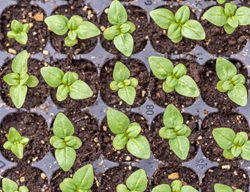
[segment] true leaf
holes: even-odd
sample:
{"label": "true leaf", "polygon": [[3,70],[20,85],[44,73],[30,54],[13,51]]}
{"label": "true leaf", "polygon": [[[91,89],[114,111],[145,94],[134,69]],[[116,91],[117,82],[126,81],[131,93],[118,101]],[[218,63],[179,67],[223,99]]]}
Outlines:
{"label": "true leaf", "polygon": [[28,72],[28,66],[27,62],[28,64],[29,53],[25,50],[16,55],[12,62],[12,68],[13,72],[20,74],[23,74]]}
{"label": "true leaf", "polygon": [[215,140],[219,146],[223,149],[230,149],[233,143],[232,143],[235,137],[235,133],[232,129],[226,128],[215,128],[212,133]]}
{"label": "true leaf", "polygon": [[126,186],[132,191],[142,191],[142,192],[146,190],[147,186],[148,179],[147,178],[146,172],[142,169],[140,169],[136,171],[130,175],[126,181]]}
{"label": "true leaf", "polygon": [[34,88],[35,87],[39,84],[39,80],[37,79],[38,78],[32,75],[31,74],[26,82],[26,85],[30,88]]}
{"label": "true leaf", "polygon": [[70,93],[69,93],[71,98],[76,100],[81,99],[85,99],[89,98],[93,96],[93,92],[91,88],[90,88],[88,84],[83,81],[79,80],[75,81],[70,87]]}
{"label": "true leaf", "polygon": [[93,168],[91,164],[88,164],[78,170],[77,171],[74,175],[73,178],[75,182],[75,183],[80,189],[84,189],[87,190],[91,188],[94,182],[94,173]]}
{"label": "true leaf", "polygon": [[246,7],[241,7],[237,9],[235,15],[237,18],[239,22],[239,24],[244,26],[245,25],[249,25],[250,23],[250,8]]}
{"label": "true leaf", "polygon": [[128,68],[122,63],[118,61],[119,62],[116,62],[113,73],[113,79],[117,82],[121,82],[129,78],[130,76],[130,72]]}
{"label": "true leaf", "polygon": [[205,39],[205,32],[201,24],[197,21],[193,20],[190,20],[186,22],[183,26],[181,32],[184,37],[191,39],[197,40],[201,40]]}
{"label": "true leaf", "polygon": [[220,6],[216,6],[212,7],[205,12],[203,16],[204,16],[206,20],[207,20],[211,23],[219,27],[220,27],[224,26],[227,22],[227,16],[225,15],[224,8]]}
{"label": "true leaf", "polygon": [[134,46],[134,41],[132,35],[128,33],[124,34],[121,34],[115,37],[114,40],[114,44],[117,49],[123,54],[128,57],[132,55],[133,50]]}
{"label": "true leaf", "polygon": [[148,141],[144,136],[140,135],[135,138],[129,140],[127,144],[127,149],[129,152],[130,153],[136,157],[143,159],[149,159],[150,157],[150,146]]}
{"label": "true leaf", "polygon": [[247,104],[247,90],[245,86],[241,84],[237,85],[232,89],[233,90],[228,91],[228,95],[231,100],[237,104],[241,106],[246,106]]}
{"label": "true leaf", "polygon": [[187,158],[190,146],[190,144],[188,138],[184,136],[179,136],[175,139],[173,139],[169,140],[170,149],[182,160],[185,160]]}
{"label": "true leaf", "polygon": [[126,86],[126,87],[119,89],[118,92],[119,97],[128,104],[131,105],[133,105],[136,95],[136,91],[134,87],[130,86]]}
{"label": "true leaf", "polygon": [[45,22],[50,30],[56,34],[59,35],[63,35],[67,33],[68,29],[67,24],[68,24],[68,20],[67,17],[66,17],[62,15],[51,15],[53,16],[48,16],[50,17],[45,18]]}
{"label": "true leaf", "polygon": [[97,26],[92,23],[88,21],[83,21],[83,22],[79,27],[77,31],[77,32],[79,39],[83,39],[81,40],[87,39],[98,36],[99,34],[100,36],[100,31]]}
{"label": "true leaf", "polygon": [[175,88],[176,92],[184,96],[189,97],[197,97],[201,94],[200,93],[199,89],[196,83],[190,76],[186,75],[182,76],[178,81],[178,83]]}
{"label": "true leaf", "polygon": [[24,104],[28,89],[27,86],[23,85],[19,85],[17,86],[11,86],[10,89],[10,96],[12,101],[16,107],[16,108],[20,109],[23,105]]}
{"label": "true leaf", "polygon": [[175,20],[179,23],[183,24],[187,22],[189,20],[190,16],[190,10],[188,6],[181,6],[175,14]]}
{"label": "true leaf", "polygon": [[150,12],[150,15],[154,21],[157,25],[164,29],[168,29],[172,22],[174,22],[175,18],[173,13],[169,10],[165,8],[161,8],[154,10]]}
{"label": "true leaf", "polygon": [[112,143],[114,148],[117,150],[121,150],[124,149],[128,141],[128,139],[125,134],[117,134],[114,138],[113,143]]}
{"label": "true leaf", "polygon": [[243,145],[242,150],[242,151],[241,155],[242,159],[249,161],[250,161],[250,141],[248,141]]}
{"label": "true leaf", "polygon": [[127,13],[125,7],[118,1],[120,0],[113,0],[113,1],[110,6],[108,12],[108,18],[109,22],[113,25],[120,25],[126,22],[128,18]]}
{"label": "true leaf", "polygon": [[56,88],[62,83],[62,79],[64,75],[64,72],[60,69],[56,67],[44,67],[42,68],[41,69],[41,73],[44,79],[48,85],[54,88]]}
{"label": "true leaf", "polygon": [[73,135],[74,131],[74,127],[70,120],[62,113],[58,113],[55,120],[53,124],[53,131],[54,135],[58,136],[60,138],[66,138],[64,137],[69,136]]}
{"label": "true leaf", "polygon": [[70,170],[74,163],[76,158],[76,154],[75,150],[69,147],[66,147],[62,149],[56,149],[55,154],[55,156],[59,165],[65,172]]}
{"label": "true leaf", "polygon": [[163,122],[166,127],[173,128],[179,124],[182,124],[184,120],[183,119],[182,115],[178,109],[172,104],[169,104],[165,110],[163,117]]}

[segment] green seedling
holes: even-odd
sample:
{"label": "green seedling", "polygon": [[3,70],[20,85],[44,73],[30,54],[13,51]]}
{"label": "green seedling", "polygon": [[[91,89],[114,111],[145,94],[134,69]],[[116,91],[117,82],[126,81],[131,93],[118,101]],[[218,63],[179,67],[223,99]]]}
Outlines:
{"label": "green seedling", "polygon": [[175,180],[173,181],[172,181],[171,185],[165,184],[161,184],[153,188],[152,192],[198,192],[198,190],[197,190],[191,186],[189,185],[183,185],[183,183],[179,180]]}
{"label": "green seedling", "polygon": [[217,3],[219,4],[223,4],[227,1],[225,0],[217,0]]}
{"label": "green seedling", "polygon": [[229,186],[223,184],[217,183],[214,185],[214,191],[217,192],[243,192],[243,190],[239,189],[234,189]]}
{"label": "green seedling", "polygon": [[3,178],[2,181],[2,188],[3,192],[29,192],[28,188],[25,186],[21,186],[19,187],[16,182],[13,181],[7,178]]}

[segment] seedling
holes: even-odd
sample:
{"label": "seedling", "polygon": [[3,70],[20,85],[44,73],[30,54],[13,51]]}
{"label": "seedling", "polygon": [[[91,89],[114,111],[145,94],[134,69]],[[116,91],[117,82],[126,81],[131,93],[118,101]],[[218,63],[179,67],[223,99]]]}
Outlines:
{"label": "seedling", "polygon": [[217,3],[222,4],[226,2],[226,0],[217,0]]}
{"label": "seedling", "polygon": [[138,80],[136,78],[130,77],[130,72],[128,68],[122,63],[120,62],[116,62],[113,73],[113,78],[115,80],[111,82],[110,85],[111,90],[116,91],[118,91],[118,96],[129,105],[133,105],[136,95],[136,88],[138,84]]}
{"label": "seedling", "polygon": [[250,8],[242,6],[243,7],[237,8],[237,4],[231,3],[227,3],[226,2],[225,7],[219,6],[214,6],[207,10],[204,14],[204,18],[214,25],[219,27],[223,27],[226,33],[230,35],[231,34],[240,26],[245,26],[250,24]]}
{"label": "seedling", "polygon": [[185,160],[187,158],[190,146],[190,143],[188,138],[191,134],[191,130],[187,125],[183,124],[184,120],[181,113],[180,112],[174,105],[170,104],[171,105],[168,105],[164,113],[163,117],[163,121],[164,127],[160,129],[159,134],[161,138],[168,140],[170,147],[170,148],[181,160]]}
{"label": "seedling", "polygon": [[73,16],[69,19],[66,17],[62,15],[53,15],[48,17],[44,20],[50,30],[57,35],[61,36],[67,34],[67,37],[63,40],[65,41],[65,45],[69,47],[72,47],[78,43],[78,38],[82,40],[84,40],[92,38],[97,36],[100,35],[100,31],[96,25],[88,21],[84,20],[81,16],[75,15]]}
{"label": "seedling", "polygon": [[103,34],[105,39],[111,41],[112,39],[114,44],[116,48],[116,49],[126,56],[131,56],[133,51],[134,45],[134,40],[131,34],[136,30],[136,27],[132,22],[128,21],[128,16],[125,7],[118,1],[120,0],[113,0],[108,10],[108,20],[111,25],[112,23],[112,26],[107,28],[104,32]]}
{"label": "seedling", "polygon": [[244,76],[241,74],[237,74],[237,69],[234,64],[227,60],[221,57],[219,57],[216,61],[216,71],[217,75],[220,80],[217,84],[217,90],[223,93],[226,92],[229,98],[235,103],[241,106],[246,106],[247,104],[247,90],[245,86],[244,85],[246,81]]}
{"label": "seedling", "polygon": [[182,5],[175,14],[173,12],[168,9],[164,8],[159,8],[150,12],[150,15],[154,21],[160,28],[168,30],[168,31],[167,35],[170,40],[175,43],[178,43],[183,40],[183,37],[194,40],[204,40],[206,35],[204,30],[202,26],[198,21],[191,19],[190,18],[190,10],[188,6]]}
{"label": "seedling", "polygon": [[128,117],[123,113],[117,110],[109,108],[107,112],[107,119],[108,125],[112,133],[116,135],[113,141],[113,147],[117,150],[121,150],[125,148],[126,147],[129,153],[138,158],[145,159],[149,159],[150,157],[150,146],[148,141],[146,137],[140,134],[141,132],[141,125],[136,122],[131,123]]}
{"label": "seedling", "polygon": [[23,186],[19,187],[16,182],[13,181],[7,178],[3,178],[2,181],[2,188],[3,192],[29,192],[28,188],[25,186]]}
{"label": "seedling", "polygon": [[9,94],[13,103],[18,109],[22,107],[25,101],[28,89],[29,88],[33,88],[37,86],[39,82],[37,78],[35,76],[31,75],[28,74],[28,60],[29,56],[28,52],[25,50],[16,55],[12,62],[12,66],[11,67],[13,72],[8,74],[3,77],[3,79],[10,87],[10,92]]}
{"label": "seedling", "polygon": [[226,185],[218,183],[217,182],[214,186],[214,191],[217,192],[245,192],[243,190],[239,189],[234,189]]}
{"label": "seedling", "polygon": [[91,190],[91,188],[94,182],[94,173],[93,168],[91,164],[88,164],[79,169],[75,172],[72,178],[67,178],[63,180],[59,187],[62,192],[90,192]]}
{"label": "seedling", "polygon": [[134,172],[127,178],[126,183],[127,184],[121,184],[117,185],[116,190],[116,192],[143,192],[147,189],[148,181],[146,173],[143,169],[140,169]]}
{"label": "seedling", "polygon": [[184,64],[179,64],[175,66],[173,64],[170,60],[163,57],[155,56],[150,56],[148,60],[150,65],[150,67],[155,77],[160,80],[164,80],[163,85],[163,89],[166,93],[170,93],[174,91],[175,91],[181,95],[188,97],[197,97],[201,94],[200,93],[199,89],[196,83],[191,77],[187,75],[187,70]]}
{"label": "seedling", "polygon": [[41,73],[44,79],[49,86],[53,88],[57,88],[56,99],[59,101],[64,101],[69,95],[72,99],[76,100],[80,100],[89,98],[93,96],[93,92],[89,86],[88,84],[81,80],[79,80],[78,74],[74,72],[67,72],[65,73],[60,69],[56,67],[52,67],[48,66],[49,67],[45,67],[41,68]]}
{"label": "seedling", "polygon": [[219,146],[219,147],[223,149],[223,156],[227,159],[232,159],[241,156],[242,159],[250,161],[250,142],[248,138],[248,136],[246,132],[240,132],[236,134],[231,128],[215,128],[212,133],[213,135],[213,137]]}
{"label": "seedling", "polygon": [[7,37],[11,39],[15,39],[18,43],[25,45],[27,43],[28,39],[28,34],[27,34],[30,29],[30,25],[28,24],[23,24],[17,20],[12,20],[11,25],[11,32],[10,30],[7,34]]}
{"label": "seedling", "polygon": [[173,181],[172,181],[171,185],[165,184],[161,184],[153,188],[152,192],[198,192],[198,190],[196,190],[196,189],[189,185],[183,185],[183,183],[179,180],[175,180]]}
{"label": "seedling", "polygon": [[66,172],[70,170],[74,163],[76,158],[76,149],[78,149],[82,146],[82,142],[78,137],[74,136],[73,137],[74,131],[74,127],[70,120],[62,113],[58,113],[55,120],[53,124],[53,134],[55,135],[50,138],[50,143],[55,149],[55,156],[58,163],[61,168]]}

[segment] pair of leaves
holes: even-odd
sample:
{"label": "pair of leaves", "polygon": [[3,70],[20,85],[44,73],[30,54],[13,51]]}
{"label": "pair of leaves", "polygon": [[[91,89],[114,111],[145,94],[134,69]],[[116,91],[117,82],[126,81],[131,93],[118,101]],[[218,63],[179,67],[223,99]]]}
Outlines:
{"label": "pair of leaves", "polygon": [[217,183],[214,185],[214,191],[217,192],[243,192],[243,190],[239,189],[235,189],[235,190],[229,186],[223,184]]}
{"label": "pair of leaves", "polygon": [[219,6],[214,6],[207,10],[204,14],[204,18],[216,26],[220,27],[224,27],[224,29],[227,34],[231,34],[235,31],[238,26],[245,26],[250,24],[250,8],[242,6],[243,7],[237,8],[236,4],[231,3],[227,3],[226,2],[225,7]]}
{"label": "pair of leaves", "polygon": [[11,39],[15,39],[18,43],[25,45],[27,43],[28,39],[28,34],[27,34],[30,29],[30,28],[29,24],[23,24],[17,20],[12,20],[11,25],[11,32],[10,30],[7,34],[7,37]]}
{"label": "pair of leaves", "polygon": [[134,172],[127,178],[126,183],[127,184],[121,184],[117,185],[116,190],[116,192],[143,192],[147,189],[148,181],[146,173],[143,169],[140,169]]}
{"label": "pair of leaves", "polygon": [[133,105],[136,95],[136,88],[138,84],[138,80],[136,78],[130,77],[130,72],[128,68],[122,63],[118,61],[119,62],[116,62],[113,73],[113,77],[114,81],[111,82],[110,85],[111,90],[116,91],[118,91],[118,96],[129,105]]}
{"label": "pair of leaves", "polygon": [[16,55],[12,62],[12,66],[11,67],[13,72],[8,74],[3,77],[4,81],[10,86],[10,92],[9,94],[13,103],[18,109],[22,107],[25,101],[28,89],[29,86],[29,88],[33,88],[37,86],[39,82],[37,78],[36,77],[32,75],[28,75],[28,63],[29,53],[25,50]]}
{"label": "pair of leaves", "polygon": [[187,158],[190,146],[190,143],[188,138],[191,134],[191,130],[187,125],[183,124],[184,120],[181,113],[180,112],[174,105],[170,104],[171,105],[168,105],[164,113],[163,118],[164,127],[160,129],[159,134],[161,138],[169,140],[170,149],[182,160],[184,160]]}
{"label": "pair of leaves", "polygon": [[179,8],[177,12],[175,14],[171,11],[169,9],[163,8],[159,8],[150,12],[150,15],[156,24],[163,29],[167,29],[168,30],[168,34],[167,35],[171,40],[171,41],[175,43],[180,43],[178,42],[182,41],[183,37],[190,39],[197,40],[201,40],[205,39],[205,32],[202,26],[198,21],[190,19],[190,10],[188,6],[184,5],[183,6]]}
{"label": "pair of leaves", "polygon": [[138,123],[134,122],[135,123],[130,123],[130,121],[128,117],[123,113],[117,110],[109,108],[107,112],[107,119],[108,125],[111,131],[116,135],[113,141],[113,147],[118,150],[120,150],[126,147],[129,153],[138,158],[145,159],[149,159],[150,157],[150,146],[148,141],[146,137],[140,134],[141,131],[141,127]]}
{"label": "pair of leaves", "polygon": [[175,68],[173,64],[170,60],[163,57],[156,56],[152,56],[148,59],[150,66],[150,67],[155,77],[160,80],[165,80],[163,84],[163,89],[166,93],[170,93],[174,91],[174,90],[181,95],[188,97],[197,97],[201,94],[200,93],[199,89],[196,83],[190,76],[186,75],[186,67],[182,64],[178,64]]}
{"label": "pair of leaves", "polygon": [[64,101],[69,95],[71,99],[77,100],[86,99],[91,97],[93,96],[93,92],[89,86],[88,84],[83,81],[78,79],[78,74],[74,72],[67,72],[65,73],[60,69],[56,67],[52,67],[48,66],[50,67],[44,67],[41,69],[41,73],[44,79],[49,86],[57,89],[56,97],[58,101]]}
{"label": "pair of leaves", "polygon": [[94,180],[94,173],[93,168],[91,164],[88,164],[79,169],[75,172],[72,178],[68,178],[64,179],[62,183],[60,183],[60,190],[63,192],[77,192],[81,191],[83,192],[87,192],[91,191],[91,187],[93,186]]}
{"label": "pair of leaves", "polygon": [[74,131],[74,127],[71,121],[62,113],[58,113],[55,120],[53,124],[53,132],[54,136],[52,136],[50,140],[50,144],[56,149],[55,152],[55,156],[57,161],[59,165],[65,172],[70,170],[74,163],[76,158],[76,149],[78,149],[82,146],[82,142],[81,141],[78,137],[74,136],[73,137]]}
{"label": "pair of leaves", "polygon": [[28,188],[25,186],[23,186],[19,187],[16,182],[13,181],[7,178],[3,178],[2,181],[2,186],[3,192],[29,192]]}
{"label": "pair of leaves", "polygon": [[113,0],[108,10],[108,20],[111,25],[112,23],[112,26],[107,28],[104,32],[104,38],[107,40],[113,40],[113,42],[118,51],[119,51],[126,56],[131,56],[133,51],[134,45],[134,40],[131,34],[132,33],[136,30],[136,27],[132,22],[128,21],[128,16],[125,7],[118,1],[120,0]]}
{"label": "pair of leaves", "polygon": [[100,31],[96,25],[88,21],[84,21],[82,17],[77,15],[72,16],[68,21],[68,18],[62,15],[53,15],[48,17],[44,20],[50,30],[56,34],[59,35],[64,35],[68,33],[66,39],[65,37],[65,42],[66,46],[72,47],[72,46],[76,45],[78,41],[77,38],[84,40],[92,38],[97,36],[100,35]]}
{"label": "pair of leaves", "polygon": [[234,64],[227,60],[221,57],[218,57],[216,61],[216,73],[220,80],[217,84],[217,89],[221,92],[227,92],[228,97],[235,103],[241,106],[246,106],[247,104],[247,90],[245,86],[244,87],[245,81],[245,77],[241,74],[237,74],[237,70]]}
{"label": "pair of leaves", "polygon": [[179,180],[175,180],[170,184],[172,185],[165,184],[161,184],[153,188],[152,192],[198,192],[198,190],[197,190],[191,186],[189,185],[183,185],[181,181]]}

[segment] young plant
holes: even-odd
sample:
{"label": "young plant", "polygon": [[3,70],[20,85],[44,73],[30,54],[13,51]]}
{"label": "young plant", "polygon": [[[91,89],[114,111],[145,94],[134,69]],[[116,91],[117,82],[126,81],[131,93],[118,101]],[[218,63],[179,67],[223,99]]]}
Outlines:
{"label": "young plant", "polygon": [[117,185],[116,190],[116,192],[142,192],[146,191],[148,183],[148,181],[146,173],[143,169],[140,169],[134,172],[127,178],[126,183],[127,184],[121,184]]}
{"label": "young plant", "polygon": [[88,164],[79,169],[75,172],[72,178],[68,178],[64,179],[62,183],[60,183],[60,190],[63,192],[90,192],[91,190],[91,188],[94,182],[94,173],[93,168],[91,164]]}
{"label": "young plant", "polygon": [[25,186],[23,186],[19,187],[16,182],[13,181],[7,178],[3,178],[2,181],[2,188],[3,192],[29,192],[29,189]]}
{"label": "young plant", "polygon": [[146,137],[140,134],[141,132],[141,125],[136,122],[131,123],[128,117],[123,113],[117,110],[109,108],[107,112],[107,119],[108,125],[112,133],[116,135],[113,141],[113,147],[117,150],[121,150],[125,148],[126,147],[129,153],[138,158],[145,159],[149,159],[150,157],[150,146],[148,141]]}
{"label": "young plant", "polygon": [[84,40],[92,38],[97,36],[100,35],[100,31],[96,25],[88,21],[84,20],[81,16],[75,15],[73,16],[69,19],[66,17],[62,15],[53,15],[48,17],[44,20],[50,30],[57,35],[61,36],[67,34],[67,37],[63,40],[65,41],[65,45],[69,47],[72,47],[77,44],[78,40],[78,38],[82,40]]}
{"label": "young plant", "polygon": [[250,24],[250,8],[242,6],[243,7],[237,8],[237,4],[231,3],[227,3],[226,2],[225,7],[219,6],[214,6],[207,10],[204,14],[204,18],[214,25],[219,27],[223,27],[226,33],[230,35],[231,34],[240,26],[245,26]]}
{"label": "young plant", "polygon": [[174,105],[170,104],[171,105],[168,105],[164,113],[163,117],[163,121],[164,127],[160,129],[159,134],[160,137],[169,141],[170,148],[181,160],[185,160],[187,158],[190,146],[190,143],[188,138],[191,134],[191,130],[187,125],[183,124],[184,120],[181,113],[180,112]]}
{"label": "young plant", "polygon": [[18,109],[22,107],[25,101],[28,89],[29,88],[33,88],[37,86],[39,82],[37,78],[35,76],[31,75],[28,74],[28,60],[29,56],[28,52],[25,50],[16,55],[12,62],[12,66],[11,67],[13,72],[8,74],[3,77],[3,79],[10,87],[10,92],[9,94],[13,103]]}
{"label": "young plant", "polygon": [[217,192],[243,192],[243,190],[239,189],[234,189],[229,186],[223,184],[217,183],[214,185],[214,191]]}
{"label": "young plant", "polygon": [[112,26],[106,29],[103,34],[105,39],[108,40],[113,40],[114,46],[115,44],[116,49],[126,56],[131,56],[133,51],[134,45],[134,40],[131,34],[136,30],[136,27],[132,22],[128,21],[128,16],[125,7],[118,1],[120,0],[113,0],[108,10],[108,20],[111,25],[112,23]]}
{"label": "young plant", "polygon": [[187,75],[187,70],[185,66],[186,65],[181,64],[181,63],[175,66],[173,64],[170,60],[163,57],[155,56],[150,56],[148,60],[150,65],[150,67],[155,77],[160,80],[164,80],[163,85],[163,89],[166,93],[170,93],[174,91],[175,91],[181,95],[188,97],[197,97],[201,94],[200,93],[199,89],[196,83],[191,77]]}
{"label": "young plant", "polygon": [[14,39],[19,43],[25,45],[27,43],[28,39],[28,34],[27,34],[30,29],[30,25],[28,24],[23,24],[17,20],[12,20],[11,25],[11,32],[10,30],[7,34],[7,37],[10,39]]}
{"label": "young plant", "polygon": [[45,67],[41,68],[41,73],[44,79],[49,86],[53,88],[57,88],[56,99],[59,101],[64,101],[69,95],[72,99],[76,100],[80,100],[89,98],[93,96],[93,92],[87,83],[86,83],[78,78],[78,74],[74,72],[67,72],[65,73],[60,69],[56,67],[52,67],[48,66],[49,67]]}
{"label": "young plant", "polygon": [[171,185],[165,184],[161,184],[153,188],[152,192],[198,192],[198,190],[197,190],[191,186],[189,185],[183,185],[183,183],[179,180],[175,180],[173,181],[172,181]]}
{"label": "young plant", "polygon": [[62,113],[58,113],[55,120],[53,124],[53,134],[55,135],[50,138],[50,143],[55,149],[55,156],[58,163],[61,168],[66,172],[70,170],[74,163],[76,158],[76,149],[78,149],[82,146],[82,142],[78,137],[74,136],[73,137],[74,131],[74,127],[70,120]]}
{"label": "young plant", "polygon": [[116,62],[113,73],[113,78],[115,80],[110,83],[110,89],[114,91],[118,91],[118,96],[129,105],[133,105],[136,95],[136,88],[138,84],[138,80],[136,78],[130,77],[130,72],[128,68],[122,63],[120,62]]}
{"label": "young plant", "polygon": [[150,12],[150,15],[154,21],[160,28],[168,30],[168,31],[167,35],[170,40],[175,43],[180,43],[178,42],[182,41],[183,37],[190,39],[197,40],[204,40],[205,38],[205,32],[202,26],[198,21],[191,19],[190,18],[190,10],[188,6],[184,5],[183,6],[179,8],[177,12],[175,14],[171,11],[169,9],[163,8],[159,8]]}
{"label": "young plant", "polygon": [[242,159],[250,161],[250,141],[246,132],[240,132],[236,134],[231,128],[215,128],[212,133],[215,140],[219,147],[223,149],[223,156],[227,159],[232,159],[241,156]]}
{"label": "young plant", "polygon": [[247,90],[245,86],[244,85],[246,81],[245,77],[241,74],[237,74],[237,69],[234,64],[227,60],[221,57],[218,57],[216,61],[216,71],[217,75],[220,80],[217,84],[217,90],[223,93],[227,92],[228,97],[235,103],[241,106],[246,106],[247,104]]}

